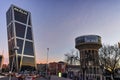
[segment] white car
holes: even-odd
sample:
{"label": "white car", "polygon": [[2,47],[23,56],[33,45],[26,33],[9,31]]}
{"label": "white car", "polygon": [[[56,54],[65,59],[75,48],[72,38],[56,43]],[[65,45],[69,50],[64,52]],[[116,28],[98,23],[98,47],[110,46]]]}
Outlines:
{"label": "white car", "polygon": [[0,78],[4,78],[6,76],[0,76]]}

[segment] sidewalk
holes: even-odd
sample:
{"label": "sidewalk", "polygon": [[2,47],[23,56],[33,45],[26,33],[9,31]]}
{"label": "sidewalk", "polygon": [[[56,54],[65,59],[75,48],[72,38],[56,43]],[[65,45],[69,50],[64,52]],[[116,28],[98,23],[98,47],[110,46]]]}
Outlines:
{"label": "sidewalk", "polygon": [[73,80],[71,79],[65,78],[52,75],[50,80]]}

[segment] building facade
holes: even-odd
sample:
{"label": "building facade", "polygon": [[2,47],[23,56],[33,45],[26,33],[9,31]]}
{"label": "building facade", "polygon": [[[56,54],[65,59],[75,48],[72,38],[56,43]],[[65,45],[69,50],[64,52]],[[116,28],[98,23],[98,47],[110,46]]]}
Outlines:
{"label": "building facade", "polygon": [[3,55],[0,55],[0,72],[2,70],[3,60]]}
{"label": "building facade", "polygon": [[48,69],[51,75],[58,75],[59,72],[64,73],[66,72],[66,63],[62,62],[51,62],[50,64],[49,62]]}
{"label": "building facade", "polygon": [[32,30],[31,13],[28,11],[22,9],[14,5],[11,5],[7,12],[6,11],[7,27],[8,43],[9,57],[9,61],[10,69],[17,71],[30,70],[35,70],[36,68],[36,63],[35,59],[36,61],[34,46],[33,32]]}
{"label": "building facade", "polygon": [[80,53],[80,57],[81,71],[81,77],[85,79],[82,80],[90,80],[88,79],[92,80],[90,79],[95,80],[103,80],[102,77],[99,61],[99,56],[98,52],[99,48],[103,47],[102,46],[101,41],[101,37],[97,35],[84,35],[86,36],[81,36],[76,38],[75,41],[75,48],[76,48],[78,49]]}

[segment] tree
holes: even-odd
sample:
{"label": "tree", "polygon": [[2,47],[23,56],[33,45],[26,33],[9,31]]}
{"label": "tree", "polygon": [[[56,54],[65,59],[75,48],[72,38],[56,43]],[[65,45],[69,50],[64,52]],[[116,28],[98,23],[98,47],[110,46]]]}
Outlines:
{"label": "tree", "polygon": [[111,73],[111,79],[115,78],[114,77],[115,71],[115,69],[119,67],[120,55],[120,49],[118,45],[110,46],[112,45],[103,45],[103,46],[99,51],[99,57],[100,63],[103,67],[104,68],[110,71]]}
{"label": "tree", "polygon": [[78,54],[80,53],[76,50],[73,50],[73,48],[70,52],[65,54],[65,59],[66,57],[65,61],[69,64],[72,65],[76,64],[80,64],[79,63],[80,60]]}

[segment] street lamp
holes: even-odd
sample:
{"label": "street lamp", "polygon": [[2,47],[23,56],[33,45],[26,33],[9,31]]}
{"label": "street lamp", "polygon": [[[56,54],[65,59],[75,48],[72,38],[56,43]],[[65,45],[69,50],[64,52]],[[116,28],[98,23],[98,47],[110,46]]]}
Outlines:
{"label": "street lamp", "polygon": [[47,76],[48,70],[47,72],[48,64],[48,58],[49,48],[47,48],[47,55],[46,66],[46,78]]}

